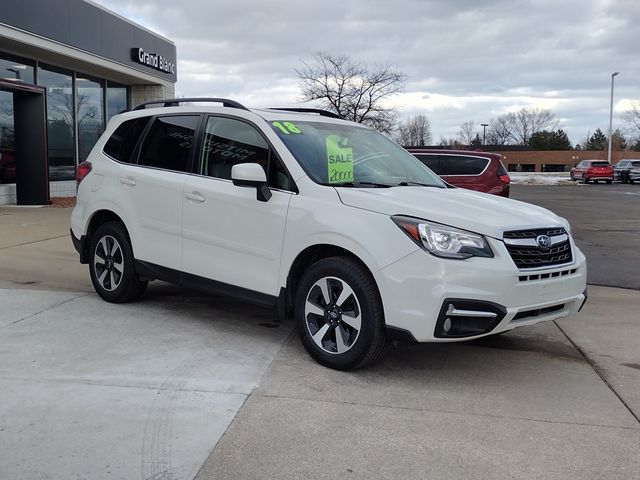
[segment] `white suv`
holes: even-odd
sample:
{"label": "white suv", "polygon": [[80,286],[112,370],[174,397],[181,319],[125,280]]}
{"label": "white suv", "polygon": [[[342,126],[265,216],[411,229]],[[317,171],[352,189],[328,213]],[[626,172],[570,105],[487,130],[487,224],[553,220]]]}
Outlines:
{"label": "white suv", "polygon": [[345,121],[328,112],[272,109],[250,110],[228,99],[206,99],[223,106],[178,106],[182,99],[157,102],[159,109],[142,106],[113,118],[85,163],[79,165],[77,205],[72,213],[71,234],[82,263],[87,263],[96,293],[109,302],[126,302],[142,294],[150,280],[158,279],[218,293],[222,292],[276,308],[280,319],[293,314],[305,349],[320,363],[336,369],[354,369],[380,358],[387,338],[405,338],[420,342],[460,341],[499,333],[521,326],[568,316],[580,309],[586,298],[586,260],[571,238],[569,223],[544,208],[448,186],[417,159],[384,136],[360,124]]}

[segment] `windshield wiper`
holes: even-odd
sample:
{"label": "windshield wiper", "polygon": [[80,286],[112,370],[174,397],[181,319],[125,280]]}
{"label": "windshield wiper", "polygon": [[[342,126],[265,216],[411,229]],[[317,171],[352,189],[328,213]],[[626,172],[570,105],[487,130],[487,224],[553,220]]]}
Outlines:
{"label": "windshield wiper", "polygon": [[372,182],[368,182],[348,182],[337,184],[332,184],[332,186],[337,187],[362,187],[383,188],[389,188],[396,185],[387,184]]}
{"label": "windshield wiper", "polygon": [[435,187],[440,188],[438,185],[426,184],[418,182],[410,181],[403,181],[393,186],[418,186],[431,187]]}

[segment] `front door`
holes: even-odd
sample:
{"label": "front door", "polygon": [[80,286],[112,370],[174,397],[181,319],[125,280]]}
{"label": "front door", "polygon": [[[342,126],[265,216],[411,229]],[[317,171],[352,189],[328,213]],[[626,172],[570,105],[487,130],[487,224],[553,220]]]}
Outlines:
{"label": "front door", "polygon": [[[197,174],[189,177],[184,187],[183,212],[183,250],[182,263],[184,272],[231,285],[274,296],[278,293],[278,277],[287,213],[292,192],[288,190],[290,183],[288,175],[262,135],[254,126],[239,119],[211,116],[207,121],[200,153]],[[269,176],[272,196],[267,202],[257,200],[256,188],[234,186],[231,180],[231,169],[234,164],[248,162],[261,164]]]}

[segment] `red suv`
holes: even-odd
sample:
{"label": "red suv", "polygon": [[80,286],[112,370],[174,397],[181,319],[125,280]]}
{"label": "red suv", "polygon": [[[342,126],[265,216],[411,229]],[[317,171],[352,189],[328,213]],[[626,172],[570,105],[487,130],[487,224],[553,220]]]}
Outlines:
{"label": "red suv", "polygon": [[415,156],[444,180],[454,186],[497,195],[505,197],[509,197],[509,188],[510,178],[506,169],[502,163],[500,154],[474,151],[417,149],[407,148],[407,150]]}
{"label": "red suv", "polygon": [[604,181],[608,184],[612,183],[614,176],[614,168],[605,160],[583,160],[571,169],[570,174],[571,181],[580,180],[584,183]]}

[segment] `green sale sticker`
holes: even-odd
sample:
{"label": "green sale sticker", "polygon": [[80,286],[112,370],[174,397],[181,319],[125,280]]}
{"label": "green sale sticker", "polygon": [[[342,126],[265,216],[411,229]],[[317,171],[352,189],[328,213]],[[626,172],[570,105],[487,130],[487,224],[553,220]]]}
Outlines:
{"label": "green sale sticker", "polygon": [[337,135],[329,135],[326,139],[327,162],[328,168],[328,175],[329,183],[353,182],[353,151],[351,147],[348,147],[348,139]]}

